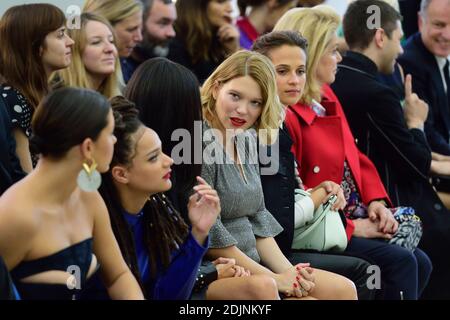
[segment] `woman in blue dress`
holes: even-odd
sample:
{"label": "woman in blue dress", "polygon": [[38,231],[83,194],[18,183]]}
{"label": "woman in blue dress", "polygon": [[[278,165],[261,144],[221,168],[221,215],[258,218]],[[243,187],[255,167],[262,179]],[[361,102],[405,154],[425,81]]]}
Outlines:
{"label": "woman in blue dress", "polygon": [[[107,205],[114,232],[124,257],[139,282],[141,287],[147,298],[158,300],[183,300],[189,298],[196,279],[198,268],[208,247],[208,234],[220,211],[220,202],[216,191],[209,186],[203,179],[197,177],[197,185],[193,187],[194,193],[189,197],[188,213],[192,228],[189,228],[180,215],[163,193],[171,188],[171,167],[174,161],[163,152],[161,142],[156,132],[142,124],[138,117],[138,112],[133,103],[122,97],[115,97],[112,101],[116,124],[114,133],[117,138],[110,170],[103,177],[103,182],[100,191]],[[94,298],[102,298],[98,293]]]}

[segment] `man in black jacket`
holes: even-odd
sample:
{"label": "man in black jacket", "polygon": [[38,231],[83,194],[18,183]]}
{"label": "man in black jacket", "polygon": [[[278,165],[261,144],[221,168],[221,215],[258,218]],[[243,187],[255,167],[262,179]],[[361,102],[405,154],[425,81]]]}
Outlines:
{"label": "man in black jacket", "polygon": [[15,141],[11,133],[11,122],[4,103],[3,97],[0,97],[0,195],[14,183],[21,179],[25,175],[16,156],[15,147],[16,149]]}
{"label": "man in black jacket", "polygon": [[[403,109],[401,102],[392,89],[379,82],[376,77],[379,72],[389,74],[393,72],[396,58],[403,52],[400,43],[402,34],[400,22],[401,17],[394,9],[382,1],[376,0],[358,0],[350,5],[344,17],[344,34],[350,50],[340,66],[333,88],[341,102],[354,135],[357,139],[360,150],[366,153],[376,166],[395,206],[411,206],[422,219],[424,226],[424,233],[420,245],[430,257],[435,268],[426,293],[426,297],[439,298],[450,298],[450,259],[444,256],[450,242],[450,215],[428,181],[432,159],[432,155],[423,130],[428,111],[428,105],[412,92],[411,76],[407,76],[405,83],[405,100]],[[372,25],[370,6],[377,6],[379,10],[379,25]]]}
{"label": "man in black jacket", "polygon": [[420,32],[410,37],[404,47],[405,53],[399,58],[399,62],[402,66],[406,73],[410,73],[414,77],[413,89],[420,97],[428,103],[430,110],[425,127],[425,131],[432,151],[449,156],[450,154],[450,80],[449,76],[450,68],[450,0],[422,0],[421,9],[419,16],[419,26]]}

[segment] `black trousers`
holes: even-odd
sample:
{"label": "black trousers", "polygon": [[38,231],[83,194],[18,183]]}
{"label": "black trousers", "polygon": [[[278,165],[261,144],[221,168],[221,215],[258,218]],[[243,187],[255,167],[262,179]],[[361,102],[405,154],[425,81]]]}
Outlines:
{"label": "black trousers", "polygon": [[[420,297],[428,282],[432,269],[432,265],[428,256],[421,250],[417,248],[412,252],[404,248],[397,245],[390,244],[383,240],[352,237],[347,247],[346,252],[352,255],[356,255],[360,257],[367,257],[366,259],[374,262],[374,266],[377,266],[381,270],[383,300],[399,300],[402,298],[406,300],[416,300]],[[403,291],[403,295],[399,294]]]}

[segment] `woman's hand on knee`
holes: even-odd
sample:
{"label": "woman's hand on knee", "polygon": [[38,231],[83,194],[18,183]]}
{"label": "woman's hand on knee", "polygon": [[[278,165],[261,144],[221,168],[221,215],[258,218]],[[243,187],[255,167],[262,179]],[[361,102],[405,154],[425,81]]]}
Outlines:
{"label": "woman's hand on knee", "polygon": [[310,267],[302,267],[298,266],[295,268],[297,268],[299,275],[299,282],[303,289],[307,291],[308,295],[312,292],[315,287],[315,278],[314,269]]}
{"label": "woman's hand on knee", "polygon": [[282,273],[277,275],[276,280],[279,292],[280,292],[289,297],[293,296],[299,298],[308,296],[310,292],[314,289],[315,283],[306,279],[303,275],[303,273],[310,279],[314,279],[314,274],[312,268],[309,267],[309,264],[299,264],[292,267]]}

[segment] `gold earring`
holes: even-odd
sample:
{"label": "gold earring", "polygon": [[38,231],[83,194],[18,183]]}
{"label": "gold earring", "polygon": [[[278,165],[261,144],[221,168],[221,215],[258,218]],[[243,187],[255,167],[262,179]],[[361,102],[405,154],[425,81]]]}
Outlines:
{"label": "gold earring", "polygon": [[95,159],[93,159],[91,165],[89,166],[85,161],[83,164],[83,168],[85,171],[89,176],[95,171],[97,167],[97,163],[96,163]]}
{"label": "gold earring", "polygon": [[101,177],[100,173],[96,170],[97,166],[95,159],[92,159],[91,165],[88,165],[86,161],[83,163],[82,168],[78,174],[77,183],[80,189],[87,192],[91,192],[97,190],[101,184]]}

